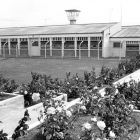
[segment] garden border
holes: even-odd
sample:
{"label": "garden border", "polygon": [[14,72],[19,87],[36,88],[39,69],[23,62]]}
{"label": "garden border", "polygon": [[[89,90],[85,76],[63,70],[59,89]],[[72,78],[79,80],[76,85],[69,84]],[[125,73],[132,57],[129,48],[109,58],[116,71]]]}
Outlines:
{"label": "garden border", "polygon": [[18,107],[24,108],[24,96],[23,95],[19,95],[14,93],[7,93],[3,92],[3,94],[14,95],[16,96],[9,98],[2,101],[0,101],[0,107],[2,106],[11,105],[9,106],[14,105],[16,106],[18,103]]}

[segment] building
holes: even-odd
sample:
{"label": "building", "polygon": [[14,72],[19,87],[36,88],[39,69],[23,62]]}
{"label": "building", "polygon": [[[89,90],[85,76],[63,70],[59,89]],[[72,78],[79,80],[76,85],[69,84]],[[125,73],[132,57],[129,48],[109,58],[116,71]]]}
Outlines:
{"label": "building", "polygon": [[45,58],[55,56],[63,58],[66,57],[97,57],[98,59],[101,57],[126,57],[134,55],[139,53],[140,49],[139,45],[140,41],[140,26],[131,26],[121,27],[121,22],[109,23],[103,23],[81,24],[76,24],[76,19],[77,21],[80,11],[73,9],[71,10],[66,10],[68,18],[70,21],[70,25],[54,25],[46,26],[26,27],[0,28],[0,55],[4,57],[31,57],[36,56]]}

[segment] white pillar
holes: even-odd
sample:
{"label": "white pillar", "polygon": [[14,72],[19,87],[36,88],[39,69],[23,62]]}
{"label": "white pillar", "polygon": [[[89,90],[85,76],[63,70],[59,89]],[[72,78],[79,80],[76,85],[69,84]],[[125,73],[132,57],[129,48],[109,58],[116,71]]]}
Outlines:
{"label": "white pillar", "polygon": [[18,54],[20,57],[20,38],[18,38],[17,42],[18,40]]}
{"label": "white pillar", "polygon": [[38,40],[39,50],[40,52],[39,53],[41,56],[41,38],[39,36]]}
{"label": "white pillar", "polygon": [[123,57],[126,57],[126,41],[123,41],[123,49],[122,47],[123,51]]}
{"label": "white pillar", "polygon": [[2,51],[1,42],[1,38],[0,40],[0,55],[2,55]]}
{"label": "white pillar", "polygon": [[63,36],[62,38],[62,42],[61,55],[62,59],[64,56],[64,41],[65,43]]}
{"label": "white pillar", "polygon": [[88,37],[88,57],[90,57],[90,37]]}
{"label": "white pillar", "polygon": [[28,37],[28,54],[30,58],[31,56],[31,50],[30,41]]}
{"label": "white pillar", "polygon": [[50,56],[52,56],[52,38],[50,38]]}
{"label": "white pillar", "polygon": [[9,55],[11,55],[11,50],[10,41],[10,37],[8,40],[8,43]]}
{"label": "white pillar", "polygon": [[139,55],[140,53],[140,41],[138,41],[139,47]]}
{"label": "white pillar", "polygon": [[77,57],[77,38],[75,36],[74,45],[75,57]]}

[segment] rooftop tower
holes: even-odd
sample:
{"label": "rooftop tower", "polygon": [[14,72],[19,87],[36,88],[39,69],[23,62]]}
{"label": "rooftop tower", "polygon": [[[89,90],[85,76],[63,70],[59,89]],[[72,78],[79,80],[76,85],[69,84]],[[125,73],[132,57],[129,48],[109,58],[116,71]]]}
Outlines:
{"label": "rooftop tower", "polygon": [[65,10],[67,14],[68,20],[70,21],[70,25],[76,24],[77,19],[78,21],[79,14],[81,11],[74,9],[70,9],[72,10]]}

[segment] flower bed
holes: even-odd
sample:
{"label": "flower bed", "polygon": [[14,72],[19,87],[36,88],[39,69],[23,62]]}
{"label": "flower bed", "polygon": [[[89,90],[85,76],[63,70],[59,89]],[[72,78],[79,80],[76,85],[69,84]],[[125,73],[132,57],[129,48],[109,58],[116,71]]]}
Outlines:
{"label": "flower bed", "polygon": [[[44,111],[43,105],[42,101],[41,103],[36,104],[26,108],[29,112],[30,114],[30,111],[37,111],[39,113],[42,111]],[[67,95],[65,94],[60,94],[60,95],[52,99],[55,100],[67,102]],[[30,116],[32,119],[32,114]],[[37,121],[38,121],[37,117],[36,120]]]}
{"label": "flower bed", "polygon": [[[79,136],[81,133],[82,125],[86,122],[91,122],[91,118],[90,114],[89,116],[85,115],[87,116],[82,115],[84,116],[80,116],[74,123],[74,129],[70,129],[68,130],[71,135],[72,139],[73,140],[79,140]],[[31,130],[30,130],[28,135],[21,138],[18,140],[40,140],[38,139],[42,140],[46,140],[44,136],[43,136],[41,131],[40,126],[38,126],[36,127]],[[138,134],[132,134],[129,140],[138,140],[138,139],[140,135],[140,128],[138,131]],[[96,134],[100,135],[100,132],[97,126],[97,125],[94,124],[96,123],[92,123],[93,130]],[[135,117],[139,122],[140,124],[140,117],[139,113],[134,113],[133,116],[135,116]],[[124,139],[120,139],[122,140],[126,140],[125,137]]]}
{"label": "flower bed", "polygon": [[23,95],[20,95],[8,93],[3,93],[3,95],[10,96],[11,96],[11,98],[1,101],[0,102],[0,107],[7,106],[8,107],[9,106],[13,106],[18,107],[16,106],[23,108],[24,108],[24,100]]}
{"label": "flower bed", "polygon": [[12,80],[6,79],[1,75],[0,76],[0,92],[13,93],[18,87],[18,86],[15,81],[16,80]]}
{"label": "flower bed", "polygon": [[14,95],[8,94],[0,93],[0,101],[1,101],[11,98],[16,96]]}

